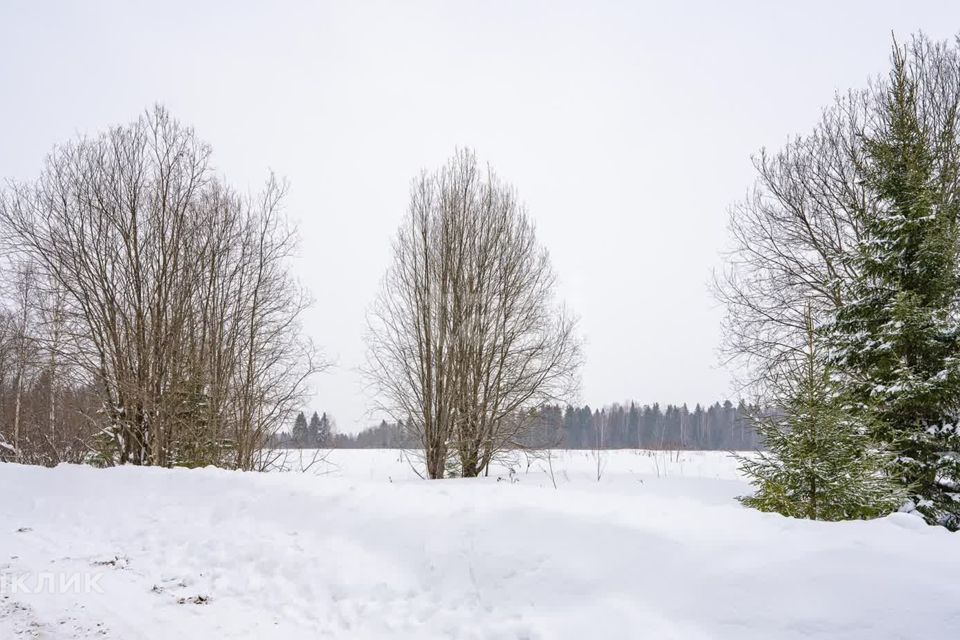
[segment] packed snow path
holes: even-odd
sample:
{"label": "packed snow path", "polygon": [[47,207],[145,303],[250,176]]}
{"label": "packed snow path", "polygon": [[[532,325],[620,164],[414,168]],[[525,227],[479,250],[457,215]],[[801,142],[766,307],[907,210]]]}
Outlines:
{"label": "packed snow path", "polygon": [[[732,499],[747,489],[723,454],[682,454],[679,461],[637,452],[610,452],[599,483],[593,456],[583,452],[566,454],[554,461],[557,490],[539,464],[509,477],[431,482],[416,479],[394,451],[339,451],[309,473],[252,474],[216,470],[108,469],[63,466],[51,470],[0,463],[0,638],[178,638],[502,638],[519,639],[654,638],[659,639],[922,638],[926,640],[958,638],[960,624],[960,535],[925,526],[912,516],[897,515],[873,522],[815,523],[750,511]],[[41,576],[50,584],[71,587],[38,589]]]}

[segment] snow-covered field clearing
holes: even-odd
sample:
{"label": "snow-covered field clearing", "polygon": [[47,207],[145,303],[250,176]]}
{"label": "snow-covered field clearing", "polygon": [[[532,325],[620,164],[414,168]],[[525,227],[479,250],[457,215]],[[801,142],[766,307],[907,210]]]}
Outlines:
{"label": "snow-covered field clearing", "polygon": [[789,638],[960,638],[960,537],[901,514],[871,522],[815,523],[747,510],[732,499],[748,489],[737,477],[736,464],[723,453],[607,452],[600,482],[592,452],[557,453],[553,461],[557,490],[539,462],[519,465],[513,483],[500,467],[488,479],[420,481],[396,451],[343,451],[303,473],[251,474],[216,470],[108,469],[62,466],[53,470],[0,463],[0,638],[279,638],[603,638]]}

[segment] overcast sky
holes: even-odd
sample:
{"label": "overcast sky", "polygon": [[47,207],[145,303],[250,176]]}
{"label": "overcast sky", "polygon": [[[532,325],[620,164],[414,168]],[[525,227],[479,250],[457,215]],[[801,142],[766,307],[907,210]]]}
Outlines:
{"label": "overcast sky", "polygon": [[459,146],[471,146],[520,192],[560,275],[560,295],[580,316],[586,356],[581,400],[595,406],[621,400],[704,403],[733,396],[729,372],[718,365],[720,312],[707,286],[724,244],[727,206],[744,195],[753,180],[750,155],[808,130],[836,91],[859,86],[886,67],[891,30],[904,38],[917,29],[943,39],[960,31],[960,2],[586,2],[150,2],[55,2],[4,0],[0,4],[0,177],[24,179],[36,176],[47,151],[57,142],[131,120],[158,100],[213,145],[215,168],[240,189],[255,191],[271,169],[292,183],[286,211],[301,227],[302,243],[296,274],[317,300],[305,327],[338,366],[317,379],[312,409],[331,411],[344,431],[354,431],[371,421],[357,366],[362,362],[364,319],[390,258],[390,243],[406,207],[410,180],[423,168],[437,168]]}

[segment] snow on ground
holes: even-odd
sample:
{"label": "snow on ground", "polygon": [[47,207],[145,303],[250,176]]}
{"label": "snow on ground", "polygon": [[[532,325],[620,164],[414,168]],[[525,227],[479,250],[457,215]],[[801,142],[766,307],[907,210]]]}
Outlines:
{"label": "snow on ground", "polygon": [[732,499],[747,490],[732,460],[720,453],[609,452],[598,483],[595,457],[588,451],[554,456],[555,490],[542,462],[517,461],[513,482],[507,468],[494,469],[488,479],[421,481],[396,451],[336,451],[305,473],[253,474],[218,470],[98,469],[70,466],[47,469],[0,463],[0,639],[15,638],[218,638],[294,639],[305,638],[705,639],[854,638],[957,638],[960,620],[960,537],[901,514],[873,522],[813,523],[747,510]]}

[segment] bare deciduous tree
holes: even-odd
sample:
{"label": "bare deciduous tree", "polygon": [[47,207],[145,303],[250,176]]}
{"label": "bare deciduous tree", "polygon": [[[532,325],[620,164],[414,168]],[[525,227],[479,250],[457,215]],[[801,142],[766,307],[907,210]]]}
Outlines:
{"label": "bare deciduous tree", "polygon": [[[860,239],[863,222],[876,211],[876,195],[868,191],[864,178],[865,162],[864,140],[877,125],[877,105],[886,87],[881,79],[864,90],[838,96],[811,134],[795,139],[775,154],[762,151],[754,162],[759,177],[749,197],[731,208],[729,226],[732,238],[725,269],[715,277],[714,290],[726,309],[724,353],[746,374],[745,384],[763,396],[765,382],[772,381],[783,364],[803,350],[805,342],[805,313],[809,304],[817,325],[843,305],[848,295],[847,287],[856,275],[849,254]],[[960,60],[955,47],[945,43],[934,43],[921,34],[907,46],[909,71],[917,80],[923,130],[940,151],[937,161],[955,167],[960,103]],[[959,190],[955,171],[939,171],[941,189],[955,197]]]}
{"label": "bare deciduous tree", "polygon": [[259,197],[241,197],[222,184],[209,166],[210,148],[158,106],[132,124],[53,149],[38,181],[10,185],[0,203],[0,219],[9,248],[30,261],[57,298],[52,309],[50,375],[66,360],[83,373],[100,398],[99,415],[88,417],[99,426],[98,448],[105,463],[166,464],[225,464],[249,470],[263,465],[262,450],[270,434],[281,426],[302,397],[306,378],[321,365],[299,332],[299,318],[308,301],[286,271],[286,261],[295,245],[295,235],[285,227],[280,211],[285,187],[271,176]]}
{"label": "bare deciduous tree", "polygon": [[394,244],[394,260],[370,317],[368,374],[382,403],[381,407],[411,430],[423,446],[427,473],[432,478],[441,478],[450,469],[466,477],[483,472],[498,453],[515,445],[533,420],[535,410],[546,403],[568,397],[575,389],[580,352],[573,319],[554,299],[555,278],[546,251],[538,245],[533,226],[511,187],[499,180],[490,169],[482,170],[471,152],[461,151],[439,172],[421,175],[413,184],[409,212]]}
{"label": "bare deciduous tree", "polygon": [[82,415],[97,408],[89,386],[76,376],[76,370],[63,360],[65,324],[57,291],[49,289],[34,264],[14,259],[1,264],[6,286],[0,301],[0,459],[32,464],[54,465],[60,462],[81,462],[87,449],[85,441],[93,431],[92,424]]}

